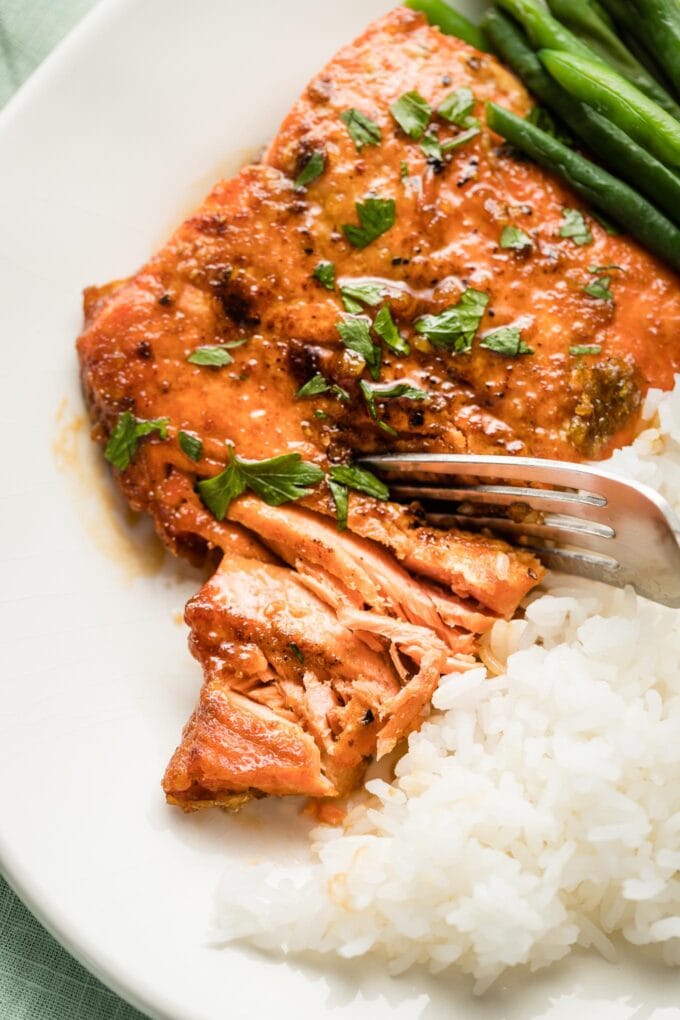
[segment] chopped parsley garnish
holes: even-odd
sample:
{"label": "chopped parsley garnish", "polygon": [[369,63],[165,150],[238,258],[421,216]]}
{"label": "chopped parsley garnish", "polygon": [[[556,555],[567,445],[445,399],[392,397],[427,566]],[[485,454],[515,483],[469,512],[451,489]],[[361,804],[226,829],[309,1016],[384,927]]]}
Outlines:
{"label": "chopped parsley garnish", "polygon": [[312,275],[326,290],[333,290],[335,286],[335,267],[333,263],[329,261],[321,261],[315,268]]}
{"label": "chopped parsley garnish", "polygon": [[532,246],[532,240],[530,236],[520,228],[510,225],[503,228],[500,239],[499,245],[501,249],[525,250]]}
{"label": "chopped parsley garnish", "polygon": [[401,161],[400,166],[400,175],[402,180],[409,178],[409,169],[408,165],[406,161]]}
{"label": "chopped parsley garnish", "polygon": [[370,334],[370,320],[365,316],[346,314],[337,325],[338,332],[345,347],[360,355],[366,363],[374,379],[378,379],[382,357],[380,348],[374,344]]}
{"label": "chopped parsley garnish", "polygon": [[323,479],[324,473],[317,465],[303,461],[297,452],[259,461],[246,460],[234,455],[233,447],[229,447],[229,465],[215,477],[199,482],[197,488],[202,501],[218,520],[222,520],[227,512],[232,501],[249,488],[269,505],[276,506],[300,499],[310,494],[313,486]]}
{"label": "chopped parsley garnish", "polygon": [[480,127],[471,127],[444,143],[442,143],[441,148],[443,153],[447,153],[460,147],[480,134]]}
{"label": "chopped parsley garnish", "polygon": [[497,329],[485,335],[480,345],[481,347],[507,357],[515,357],[519,355],[534,354],[533,350],[522,340],[520,328],[515,326],[505,326]]}
{"label": "chopped parsley garnish", "polygon": [[361,379],[359,385],[367,405],[371,418],[385,431],[392,435],[397,435],[397,431],[379,418],[376,404],[377,400],[400,398],[406,398],[414,400],[424,400],[428,398],[429,394],[420,389],[404,383],[394,383],[381,386],[373,386]]}
{"label": "chopped parsley garnish", "polygon": [[316,150],[311,155],[306,162],[303,168],[296,178],[294,183],[296,188],[302,188],[307,186],[319,178],[325,169],[326,161],[326,157],[323,152]]}
{"label": "chopped parsley garnish", "polygon": [[582,213],[579,210],[568,208],[563,209],[563,221],[559,231],[559,237],[572,239],[576,245],[583,246],[593,243],[593,237]]}
{"label": "chopped parsley garnish", "polygon": [[343,465],[341,466],[332,466],[329,473],[332,480],[346,486],[351,489],[356,490],[380,500],[387,500],[389,496],[389,488],[371,472],[355,465]]}
{"label": "chopped parsley garnish", "polygon": [[226,348],[226,345],[202,345],[195,349],[192,353],[187,356],[186,360],[191,363],[198,366],[205,366],[218,368],[232,364],[234,359]]}
{"label": "chopped parsley garnish", "polygon": [[598,355],[601,351],[601,346],[597,344],[593,344],[591,345],[574,345],[569,347],[569,353],[573,356]]}
{"label": "chopped parsley garnish", "polygon": [[394,322],[389,305],[384,305],[377,314],[373,324],[373,328],[387,346],[393,351],[398,354],[408,355],[410,352],[410,348],[407,342],[400,334]]}
{"label": "chopped parsley garnish", "polygon": [[347,529],[348,509],[348,489],[346,485],[333,480],[328,476],[327,481],[336,510],[337,520],[337,527],[339,531],[343,531]]}
{"label": "chopped parsley garnish", "polygon": [[368,197],[362,202],[357,202],[355,206],[360,225],[346,224],[342,228],[348,241],[355,247],[364,248],[392,227],[395,221],[395,203],[393,199],[387,199]]}
{"label": "chopped parsley garnish", "polygon": [[314,396],[329,392],[336,396],[343,401],[349,401],[349,393],[341,387],[335,384],[330,384],[321,373],[317,373],[295,393],[296,398],[302,398]]}
{"label": "chopped parsley garnish", "polygon": [[423,136],[420,147],[427,159],[436,162],[442,161],[442,148],[438,137],[429,131]]}
{"label": "chopped parsley garnish", "polygon": [[416,320],[414,327],[417,332],[424,335],[433,346],[448,350],[453,353],[463,353],[469,351],[480,324],[490,297],[486,293],[470,288],[464,291],[456,305],[449,307],[439,314],[427,315]]}
{"label": "chopped parsley garnish", "polygon": [[357,150],[361,151],[364,146],[378,145],[382,138],[382,132],[379,125],[355,108],[351,108],[340,114],[340,118],[346,126]]}
{"label": "chopped parsley garnish", "polygon": [[162,440],[167,440],[168,418],[160,418],[148,420],[136,418],[130,411],[124,411],[119,417],[108,441],[105,451],[105,457],[113,466],[122,471],[126,469],[137,452],[140,439],[157,431]]}
{"label": "chopped parsley garnish", "polygon": [[299,663],[304,663],[304,656],[301,650],[297,644],[293,642],[289,642],[289,647],[292,653]]}
{"label": "chopped parsley garnish", "polygon": [[345,310],[350,313],[360,313],[362,310],[362,303],[371,306],[376,306],[381,302],[384,289],[380,284],[368,283],[346,283],[340,287],[340,293]]}
{"label": "chopped parsley garnish", "polygon": [[432,112],[430,105],[417,91],[410,91],[402,95],[390,108],[390,112],[404,132],[411,138],[417,141],[422,137],[429,123]]}
{"label": "chopped parsley garnish", "polygon": [[451,123],[467,128],[480,125],[478,119],[471,116],[475,103],[475,98],[470,87],[462,87],[446,96],[440,105],[437,111],[440,116]]}
{"label": "chopped parsley garnish", "polygon": [[608,301],[613,301],[614,297],[610,288],[611,280],[611,276],[605,275],[600,277],[596,280],[582,288],[587,295],[593,298]]}
{"label": "chopped parsley garnish", "polygon": [[198,462],[202,459],[203,451],[203,444],[200,438],[190,433],[180,430],[178,434],[178,440],[180,447],[187,457],[194,462]]}
{"label": "chopped parsley garnish", "polygon": [[625,273],[624,267],[613,264],[603,266],[589,265],[588,268],[588,273],[595,274],[604,273],[617,270]]}

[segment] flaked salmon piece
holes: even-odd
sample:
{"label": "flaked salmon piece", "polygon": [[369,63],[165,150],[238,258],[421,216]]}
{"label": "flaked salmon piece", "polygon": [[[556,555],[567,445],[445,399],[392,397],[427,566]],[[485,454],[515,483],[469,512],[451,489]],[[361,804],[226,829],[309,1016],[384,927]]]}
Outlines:
{"label": "flaked salmon piece", "polygon": [[[254,497],[244,496],[232,504],[228,518],[247,527],[284,560],[295,567],[303,580],[308,572],[319,593],[319,585],[325,582],[324,595],[335,603],[339,595],[358,608],[367,607],[429,628],[452,647],[458,648],[460,636],[450,622],[453,617],[462,613],[459,603],[444,591],[422,581],[408,573],[382,545],[346,531],[339,534],[334,522],[302,507],[291,506],[271,507]],[[341,586],[333,592],[333,582]]]}
{"label": "flaked salmon piece", "polygon": [[349,525],[354,532],[387,547],[407,569],[445,585],[457,595],[475,599],[491,610],[509,618],[515,611],[521,600],[546,573],[533,554],[509,547],[504,541],[451,529],[445,530],[426,525],[411,509],[388,502],[363,501],[350,508]]}

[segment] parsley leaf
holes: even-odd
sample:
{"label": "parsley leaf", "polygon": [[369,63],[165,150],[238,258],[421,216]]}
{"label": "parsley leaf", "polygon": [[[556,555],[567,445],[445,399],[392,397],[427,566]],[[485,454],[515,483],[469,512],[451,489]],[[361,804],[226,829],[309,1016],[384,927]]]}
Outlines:
{"label": "parsley leaf", "polygon": [[361,379],[359,385],[366,402],[371,418],[385,431],[392,435],[398,435],[397,431],[379,418],[375,400],[381,400],[397,398],[406,398],[414,400],[423,400],[428,398],[429,394],[420,389],[404,383],[394,383],[381,386],[373,386]]}
{"label": "parsley leaf", "polygon": [[470,350],[472,342],[482,320],[489,298],[486,293],[470,288],[463,292],[456,306],[450,306],[439,314],[424,316],[415,321],[414,327],[417,332],[423,334],[433,346],[451,351],[453,353],[462,353]]}
{"label": "parsley leaf", "polygon": [[503,228],[500,239],[499,245],[501,249],[512,249],[522,251],[532,247],[532,239],[526,232],[517,227],[510,225]]}
{"label": "parsley leaf", "polygon": [[589,265],[587,270],[592,274],[597,274],[617,270],[625,272],[624,267],[613,264],[603,266]]}
{"label": "parsley leaf", "polygon": [[591,355],[598,355],[601,351],[601,346],[596,344],[591,345],[576,345],[570,346],[569,351],[570,355],[574,356]]}
{"label": "parsley leaf", "polygon": [[119,470],[125,470],[137,452],[139,441],[142,437],[158,432],[162,440],[167,439],[168,418],[159,418],[150,420],[138,419],[129,411],[125,411],[120,415],[108,441],[105,451],[105,458],[115,467]]}
{"label": "parsley leaf", "polygon": [[335,267],[333,263],[329,261],[321,261],[315,268],[312,275],[316,280],[320,282],[325,289],[329,290],[333,290],[335,286]]}
{"label": "parsley leaf", "polygon": [[361,249],[365,247],[392,227],[395,221],[395,203],[393,199],[387,199],[368,197],[362,202],[356,202],[355,207],[360,225],[346,224],[342,228],[348,241],[354,246]]}
{"label": "parsley leaf", "polygon": [[340,118],[346,126],[357,150],[361,151],[364,146],[371,145],[378,145],[382,139],[382,131],[378,124],[353,107],[340,114]]}
{"label": "parsley leaf", "polygon": [[366,283],[348,283],[340,286],[340,292],[344,307],[347,312],[354,313],[359,313],[363,310],[361,302],[370,306],[375,306],[381,302],[383,294],[383,288],[380,284]]}
{"label": "parsley leaf", "polygon": [[577,245],[582,246],[593,243],[593,237],[582,213],[578,210],[569,208],[564,208],[563,213],[564,219],[559,231],[559,237],[572,239]]}
{"label": "parsley leaf", "polygon": [[316,150],[311,155],[300,172],[295,180],[294,184],[296,188],[302,188],[307,186],[320,177],[324,170],[326,165],[326,157],[323,152]]}
{"label": "parsley leaf", "polygon": [[343,316],[342,321],[337,324],[337,329],[344,346],[358,354],[364,359],[374,379],[379,377],[382,356],[380,348],[375,345],[370,335],[370,321],[367,317],[347,314]]}
{"label": "parsley leaf", "polygon": [[327,477],[327,481],[336,510],[337,520],[337,530],[343,531],[347,529],[348,507],[348,490],[347,486]]}
{"label": "parsley leaf", "polygon": [[194,365],[214,367],[223,367],[232,364],[234,359],[225,347],[225,345],[202,345],[195,349],[192,353],[187,356],[186,360]]}
{"label": "parsley leaf", "polygon": [[408,355],[410,352],[410,347],[406,340],[400,335],[392,317],[391,310],[389,305],[384,305],[377,314],[373,324],[374,330],[391,350],[398,354]]}
{"label": "parsley leaf", "polygon": [[400,166],[400,176],[403,181],[409,177],[409,169],[407,161],[401,161]]}
{"label": "parsley leaf", "polygon": [[419,140],[422,136],[429,123],[432,112],[430,105],[417,91],[410,91],[402,95],[395,103],[390,106],[390,112],[404,132],[412,139]]}
{"label": "parsley leaf", "polygon": [[443,153],[439,139],[435,134],[428,132],[423,137],[421,143],[421,149],[428,160],[435,163],[441,162]]}
{"label": "parsley leaf", "polygon": [[598,278],[598,279],[582,288],[587,295],[596,299],[608,301],[613,301],[614,297],[610,288],[611,276],[605,275]]}
{"label": "parsley leaf", "polygon": [[335,384],[330,384],[321,373],[317,373],[295,393],[296,398],[302,398],[314,396],[329,392],[338,397],[338,399],[345,401],[349,400],[349,393],[341,387]]}
{"label": "parsley leaf", "polygon": [[440,105],[437,111],[440,116],[451,123],[467,128],[480,125],[478,119],[471,115],[475,102],[474,95],[469,87],[462,87],[446,96]]}
{"label": "parsley leaf", "polygon": [[442,144],[441,147],[443,153],[447,153],[460,147],[481,133],[479,127],[470,127],[470,128],[460,133],[452,139]]}
{"label": "parsley leaf", "polygon": [[297,644],[291,641],[288,646],[295,657],[300,664],[304,663],[304,656],[301,650]]}
{"label": "parsley leaf", "polygon": [[351,489],[356,490],[380,500],[387,500],[389,496],[389,488],[371,472],[355,465],[333,466],[330,470],[330,480],[346,486]]}
{"label": "parsley leaf", "polygon": [[180,430],[178,434],[178,439],[180,447],[187,457],[194,462],[198,462],[202,459],[203,451],[203,444],[200,438],[190,433]]}
{"label": "parsley leaf", "polygon": [[202,501],[218,520],[222,520],[227,512],[232,501],[248,489],[254,492],[269,505],[276,506],[310,495],[312,486],[323,480],[324,473],[318,466],[301,460],[300,454],[291,453],[260,461],[245,460],[235,455],[232,447],[229,447],[229,464],[221,473],[212,478],[199,482],[197,488]]}
{"label": "parsley leaf", "polygon": [[497,329],[485,335],[480,346],[484,348],[507,357],[514,357],[521,355],[533,354],[534,352],[521,338],[521,331],[519,327],[513,326],[506,326]]}

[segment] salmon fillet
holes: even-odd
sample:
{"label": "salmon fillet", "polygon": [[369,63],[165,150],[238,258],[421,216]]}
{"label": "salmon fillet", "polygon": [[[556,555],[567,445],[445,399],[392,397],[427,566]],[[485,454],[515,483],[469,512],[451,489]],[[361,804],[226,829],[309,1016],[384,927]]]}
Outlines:
{"label": "salmon fillet", "polygon": [[[479,639],[498,616],[510,617],[543,573],[534,557],[494,539],[430,526],[420,511],[351,492],[346,531],[338,532],[329,488],[322,483],[297,503],[273,507],[248,493],[235,498],[220,521],[201,500],[196,483],[224,471],[230,448],[253,461],[293,452],[326,470],[381,450],[525,454],[572,459],[604,456],[634,436],[647,388],[668,388],[680,366],[680,290],[676,276],[625,237],[610,236],[570,192],[534,165],[521,160],[482,125],[466,137],[464,119],[436,118],[438,137],[425,146],[396,123],[389,107],[415,91],[435,110],[456,90],[471,89],[474,105],[465,113],[483,122],[483,104],[491,99],[524,116],[532,105],[520,83],[492,57],[442,34],[417,13],[400,7],[374,23],[311,82],[261,160],[216,187],[161,251],[130,279],[85,292],[85,327],[77,346],[96,439],[107,441],[124,411],[143,421],[166,420],[166,432],[146,436],[117,478],[132,508],[150,513],[166,546],[196,562],[221,556],[219,570],[187,607],[191,649],[206,673],[200,703],[165,774],[167,800],[188,810],[216,804],[235,807],[254,794],[342,795],[359,783],[369,756],[384,754],[421,722],[441,675],[473,665]],[[483,303],[469,337],[447,335],[442,315],[472,294]],[[503,326],[520,333],[527,353],[501,354],[488,337]],[[217,346],[233,360],[218,369],[192,363],[188,356],[204,345]],[[368,354],[347,343],[342,324],[373,323]],[[603,266],[612,266],[611,300],[586,292]],[[380,386],[419,389],[422,395],[366,396],[378,376]],[[366,216],[375,200],[394,210],[376,233]],[[200,439],[200,452],[193,459],[180,443],[182,431]],[[390,307],[392,333],[376,332],[376,314]],[[323,388],[312,397],[298,396],[299,388],[320,374]],[[526,240],[510,249],[500,242],[505,227]],[[581,237],[564,230],[567,216],[580,218]],[[587,357],[570,353],[582,344],[595,345]]]}

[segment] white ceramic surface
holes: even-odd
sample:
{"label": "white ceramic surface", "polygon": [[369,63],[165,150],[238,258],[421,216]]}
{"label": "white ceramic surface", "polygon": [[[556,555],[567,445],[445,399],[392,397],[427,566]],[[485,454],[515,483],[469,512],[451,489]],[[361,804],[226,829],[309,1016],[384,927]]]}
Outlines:
{"label": "white ceramic surface", "polygon": [[105,0],[16,96],[0,118],[0,303],[3,355],[0,364],[0,549],[2,656],[0,699],[0,863],[10,882],[61,941],[111,986],[154,1017],[193,1020],[272,1016],[310,1020],[324,1016],[437,1020],[572,1020],[679,1020],[677,976],[647,956],[624,951],[620,967],[580,955],[536,977],[520,972],[478,1002],[463,979],[415,972],[390,980],[376,961],[340,965],[330,959],[278,960],[241,948],[213,949],[205,941],[215,885],[231,857],[294,853],[303,827],[292,805],[257,804],[235,818],[217,813],[186,817],[164,805],[158,782],[195,698],[200,681],[178,614],[200,581],[195,572],[166,558],[144,522],[133,522],[111,485],[84,423],[73,344],[81,322],[80,293],[84,285],[126,275],[152,252],[219,175],[230,172],[270,136],[309,76],[373,17],[389,7],[389,0]]}

